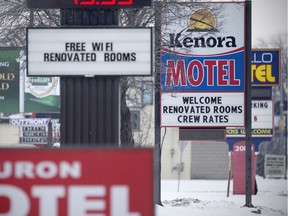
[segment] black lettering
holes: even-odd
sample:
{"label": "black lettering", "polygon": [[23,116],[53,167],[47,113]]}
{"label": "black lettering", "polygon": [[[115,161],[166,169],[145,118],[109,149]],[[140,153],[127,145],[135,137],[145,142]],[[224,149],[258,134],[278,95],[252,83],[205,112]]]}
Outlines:
{"label": "black lettering", "polygon": [[230,39],[230,42],[229,40],[226,42],[226,46],[229,47],[236,47],[236,44],[235,37],[231,36],[229,36],[225,38],[228,39]]}
{"label": "black lettering", "polygon": [[183,45],[188,48],[193,46],[193,39],[189,37],[186,37],[183,41]]}
{"label": "black lettering", "polygon": [[109,54],[110,53],[104,53],[104,61],[110,61]]}
{"label": "black lettering", "polygon": [[77,43],[71,42],[73,43],[65,43],[65,50],[68,51],[85,51],[85,42],[75,42]]}
{"label": "black lettering", "polygon": [[243,111],[241,106],[238,106],[238,113],[242,113]]}
{"label": "black lettering", "polygon": [[[194,38],[195,43],[194,46],[195,48],[202,47],[206,47],[205,42],[205,41],[204,37],[199,37],[201,38]],[[200,41],[200,45],[199,43]]]}
{"label": "black lettering", "polygon": [[48,53],[44,53],[44,60],[45,62],[49,61],[49,54]]}
{"label": "black lettering", "polygon": [[176,47],[174,46],[178,47],[182,47],[182,45],[180,41],[179,42],[179,38],[181,35],[179,32],[176,36],[175,40],[174,38],[175,34],[169,34],[170,36],[170,43],[169,47]]}
{"label": "black lettering", "polygon": [[218,47],[223,47],[223,43],[225,40],[224,36],[223,38],[219,37],[217,38],[218,42]]}
{"label": "black lettering", "polygon": [[80,60],[78,54],[76,52],[74,56],[74,61],[79,61]]}
{"label": "black lettering", "polygon": [[44,53],[44,61],[49,62],[61,62],[70,61],[68,62],[77,61],[96,61],[96,53]]}
{"label": "black lettering", "polygon": [[189,102],[189,97],[185,97],[181,98],[183,99],[183,104],[188,104]]}
{"label": "black lettering", "polygon": [[103,43],[92,43],[92,47],[93,51],[103,51]]}
{"label": "black lettering", "polygon": [[207,37],[206,43],[208,47],[215,47],[217,44],[217,40],[213,37],[209,37],[208,39]]}
{"label": "black lettering", "polygon": [[104,61],[115,61],[119,62],[120,61],[127,62],[132,61],[136,61],[136,53],[104,53]]}
{"label": "black lettering", "polygon": [[134,53],[131,53],[131,61],[136,61],[136,53],[132,52]]}
{"label": "black lettering", "polygon": [[113,43],[111,42],[107,43],[106,44],[106,51],[113,51]]}
{"label": "black lettering", "polygon": [[168,107],[167,106],[163,106],[163,113],[168,113]]}
{"label": "black lettering", "polygon": [[203,116],[203,123],[207,123],[208,117],[207,116]]}
{"label": "black lettering", "polygon": [[199,123],[200,121],[200,116],[194,116],[194,121],[195,123]]}
{"label": "black lettering", "polygon": [[227,47],[236,47],[236,41],[235,37],[231,36],[223,37],[213,37],[211,36],[207,38],[203,37],[182,37],[184,38],[180,40],[181,33],[177,33],[179,34],[170,34],[169,33],[170,39],[169,47],[178,47],[180,48],[184,46],[184,47],[189,48],[193,47],[196,48],[207,47],[205,46],[212,47],[223,47],[224,45]]}

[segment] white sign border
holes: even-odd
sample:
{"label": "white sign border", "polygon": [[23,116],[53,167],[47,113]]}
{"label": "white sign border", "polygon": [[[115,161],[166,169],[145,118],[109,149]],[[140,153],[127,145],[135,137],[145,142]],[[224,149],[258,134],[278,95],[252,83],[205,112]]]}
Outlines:
{"label": "white sign border", "polygon": [[[161,127],[177,127],[186,128],[184,127],[195,128],[199,127],[208,128],[216,128],[231,127],[235,127],[244,126],[245,124],[244,116],[246,115],[245,104],[245,96],[244,92],[235,92],[231,93],[227,92],[193,92],[191,95],[191,92],[161,92],[161,112],[160,110],[161,116]],[[179,123],[175,122],[167,123],[167,117],[164,117],[163,110],[163,99],[164,99],[163,95],[166,95],[166,99],[168,94],[171,94],[171,98],[175,98],[180,97],[185,94],[188,95],[185,97],[191,98],[196,100],[195,102],[199,104],[199,101],[198,101],[201,96],[205,98],[205,97],[209,98],[210,97],[220,97],[224,96],[228,98],[228,97],[232,97],[235,98],[236,102],[236,106],[241,106],[242,108],[242,112],[237,114],[242,116],[242,118],[237,122],[233,124],[232,123],[228,121],[227,123],[213,123],[211,124],[203,122]],[[210,112],[213,108],[210,107],[209,104],[203,104],[205,103],[199,105],[203,106],[202,111],[206,111],[206,107],[209,107]],[[203,116],[207,116],[206,113],[200,113],[196,112],[195,115]],[[194,104],[187,104],[185,105],[189,107],[189,111],[193,105]],[[179,107],[182,106],[186,106],[182,104],[174,104],[174,105]],[[166,114],[172,116],[178,114],[171,113],[170,114]],[[236,118],[235,114],[231,114],[235,116],[232,118]],[[210,116],[211,117],[213,116],[213,112]],[[186,116],[190,114],[186,113]],[[171,118],[177,118],[175,116]],[[163,119],[165,119],[165,122],[163,122]],[[168,104],[173,106],[173,104]],[[242,100],[240,99],[242,96]],[[202,119],[202,117],[199,118]],[[218,105],[217,103],[216,106]]]}
{"label": "white sign border", "polygon": [[[36,27],[27,27],[26,30],[26,35],[27,35],[26,39],[27,47],[26,45],[27,61],[27,77],[36,76],[47,76],[45,77],[54,76],[83,76],[87,77],[102,76],[151,76],[153,71],[153,42],[152,27],[91,27],[72,27],[66,28],[68,27],[55,28],[51,27],[46,28]],[[118,72],[112,72],[106,73],[101,71],[93,70],[93,72],[87,72],[82,70],[78,72],[78,71],[69,73],[53,72],[47,72],[43,73],[39,72],[33,72],[29,71],[29,65],[31,68],[31,57],[29,39],[31,35],[28,31],[33,30],[39,31],[42,30],[51,30],[61,31],[70,30],[75,30],[79,36],[79,31],[81,34],[81,30],[90,31],[88,30],[96,31],[94,30],[109,31],[118,30],[123,31],[136,29],[141,31],[142,28],[143,33],[149,30],[149,42],[150,56],[148,64],[147,62],[147,70],[145,71],[135,72],[135,65],[140,64],[136,62],[132,68],[132,66],[126,67],[122,70]],[[119,70],[116,63],[115,65],[118,71]],[[133,48],[137,49],[137,46],[133,47]],[[113,35],[113,32],[108,33]],[[148,68],[149,63],[149,70]]]}

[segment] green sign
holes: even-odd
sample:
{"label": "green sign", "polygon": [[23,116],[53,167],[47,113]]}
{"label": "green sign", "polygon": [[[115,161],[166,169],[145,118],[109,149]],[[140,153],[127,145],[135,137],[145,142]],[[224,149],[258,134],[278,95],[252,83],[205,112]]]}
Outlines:
{"label": "green sign", "polygon": [[12,113],[19,112],[19,73],[20,69],[18,59],[19,61],[19,50],[18,50],[14,48],[6,48],[4,49],[0,49],[0,112],[8,113]]}
{"label": "green sign", "polygon": [[59,77],[25,77],[25,112],[59,112],[60,110],[60,84]]}

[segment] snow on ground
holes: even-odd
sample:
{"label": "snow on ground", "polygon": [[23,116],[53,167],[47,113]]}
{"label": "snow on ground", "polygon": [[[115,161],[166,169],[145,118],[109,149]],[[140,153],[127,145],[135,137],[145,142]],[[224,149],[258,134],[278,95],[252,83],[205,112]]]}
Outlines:
{"label": "snow on ground", "polygon": [[258,191],[257,195],[252,195],[252,204],[255,208],[242,207],[246,204],[246,195],[233,195],[233,180],[231,180],[229,197],[227,197],[227,190],[228,180],[181,180],[180,183],[179,192],[177,192],[178,188],[178,180],[161,180],[161,194],[162,206],[156,204],[156,216],[235,216],[246,216],[258,214],[270,216],[287,215],[287,180],[283,179],[264,179],[261,177],[257,176]]}

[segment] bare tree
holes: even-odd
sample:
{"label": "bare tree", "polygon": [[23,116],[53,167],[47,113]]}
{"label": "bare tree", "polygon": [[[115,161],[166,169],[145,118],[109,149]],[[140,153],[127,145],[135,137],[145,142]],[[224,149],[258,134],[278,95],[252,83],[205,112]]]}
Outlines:
{"label": "bare tree", "polygon": [[60,20],[60,10],[31,10],[26,7],[26,0],[5,0],[0,2],[0,46],[11,47],[11,46],[16,47],[24,47],[26,44],[26,27],[33,26],[33,27],[52,26],[59,26]]}
{"label": "bare tree", "polygon": [[[144,92],[143,86],[135,83],[140,83],[148,79],[141,77],[123,77],[121,80],[121,138],[121,142],[123,146],[130,146],[130,147],[135,145],[135,141],[133,137],[133,132],[131,126],[131,114],[130,110],[127,105],[127,101],[130,102],[139,104],[140,99],[141,101],[141,96]],[[120,22],[120,26],[133,27],[150,27],[154,26],[154,10],[150,9],[124,9],[121,10],[119,22]],[[147,132],[139,131],[137,139],[138,144],[140,139],[143,144],[147,141],[142,139],[139,137],[147,136]],[[132,86],[132,88],[128,88]]]}

